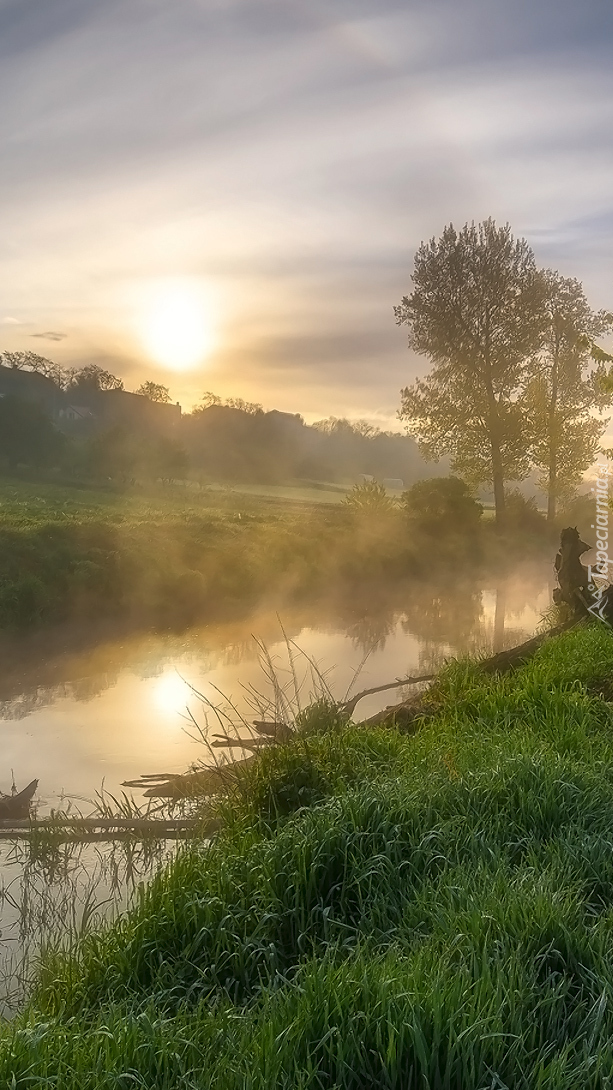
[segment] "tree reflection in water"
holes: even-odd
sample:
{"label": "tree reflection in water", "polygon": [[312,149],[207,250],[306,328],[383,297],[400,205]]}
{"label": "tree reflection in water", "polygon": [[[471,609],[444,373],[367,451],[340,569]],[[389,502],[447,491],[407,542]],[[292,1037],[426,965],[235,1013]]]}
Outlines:
{"label": "tree reflection in water", "polygon": [[[258,661],[258,642],[272,648],[287,640],[299,642],[307,634],[346,638],[351,649],[365,655],[384,652],[389,642],[404,634],[414,637],[417,646],[411,650],[412,664],[427,673],[451,656],[497,649],[519,642],[530,632],[514,621],[532,607],[547,584],[548,565],[540,564],[487,580],[475,574],[472,578],[449,572],[428,583],[379,582],[357,594],[339,591],[334,598],[282,607],[263,606],[256,614],[179,633],[114,634],[108,628],[99,634],[91,627],[86,631],[63,629],[20,639],[0,639],[3,670],[0,679],[0,719],[19,720],[64,699],[85,704],[116,686],[127,672],[140,679],[156,678],[178,663],[185,679],[214,673],[220,666],[234,667]],[[331,654],[349,658],[338,644]],[[335,663],[322,661],[323,670]],[[532,616],[532,631],[539,618]]]}

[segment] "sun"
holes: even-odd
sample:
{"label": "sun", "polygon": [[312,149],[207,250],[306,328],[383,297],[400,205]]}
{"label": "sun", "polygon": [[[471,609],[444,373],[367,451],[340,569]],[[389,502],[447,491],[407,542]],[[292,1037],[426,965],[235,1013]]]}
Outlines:
{"label": "sun", "polygon": [[187,370],[203,363],[213,348],[216,340],[210,301],[202,285],[197,281],[186,279],[174,279],[155,283],[146,293],[139,322],[141,338],[148,355],[160,365],[175,370]]}

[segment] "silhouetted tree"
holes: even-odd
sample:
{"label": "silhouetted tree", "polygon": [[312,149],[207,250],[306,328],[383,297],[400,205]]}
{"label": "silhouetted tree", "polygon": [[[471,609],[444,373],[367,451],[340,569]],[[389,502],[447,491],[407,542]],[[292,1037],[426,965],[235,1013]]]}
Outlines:
{"label": "silhouetted tree", "polygon": [[65,385],[67,373],[57,364],[45,357],[30,351],[23,351],[13,352],[5,351],[0,357],[2,365],[16,369],[36,372],[50,379],[61,389]]}
{"label": "silhouetted tree", "polygon": [[116,376],[95,364],[90,364],[78,369],[74,369],[69,372],[67,388],[70,392],[77,392],[82,391],[87,393],[111,390],[124,390],[123,381]]}
{"label": "silhouetted tree", "polygon": [[212,406],[221,406],[223,403],[222,398],[218,395],[210,391],[206,391],[202,396],[200,404],[193,412],[199,412],[211,407]]}
{"label": "silhouetted tree", "polygon": [[143,396],[156,403],[164,404],[168,404],[171,400],[169,388],[161,384],[156,383],[152,381],[145,381],[140,385],[134,393]]}
{"label": "silhouetted tree", "polygon": [[479,225],[466,225],[459,233],[450,224],[439,239],[422,244],[415,257],[412,294],[394,308],[397,323],[409,325],[409,346],[429,358],[434,366],[429,376],[402,390],[401,418],[407,421],[409,431],[417,437],[424,456],[437,459],[443,454],[452,455],[452,466],[473,483],[492,480],[498,525],[504,520],[504,481],[523,478],[529,470],[529,460],[522,428],[522,416],[514,399],[524,383],[527,362],[541,346],[543,331],[543,285],[536,268],[534,256],[525,239],[515,240],[508,225],[500,228],[490,218]]}
{"label": "silhouetted tree", "polygon": [[223,404],[217,395],[207,394],[201,406],[182,419],[182,434],[192,462],[206,470],[214,479],[277,482],[296,478],[320,481],[348,480],[365,473],[379,478],[396,477],[409,483],[423,472],[423,465],[414,440],[403,434],[381,432],[367,423],[333,419],[308,427],[300,415],[273,411],[267,412],[236,399],[244,408]]}

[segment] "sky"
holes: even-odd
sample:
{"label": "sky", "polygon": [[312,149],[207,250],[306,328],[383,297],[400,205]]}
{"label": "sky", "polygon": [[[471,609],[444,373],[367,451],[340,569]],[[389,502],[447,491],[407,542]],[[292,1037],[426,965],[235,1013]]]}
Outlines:
{"label": "sky", "polygon": [[409,291],[413,256],[421,241],[440,234],[444,226],[493,217],[530,241],[539,263],[582,280],[593,307],[613,308],[613,9],[611,0],[137,0],[0,0],[0,350],[33,350],[69,367],[95,362],[118,374],[131,390],[147,379],[165,384],[187,410],[208,390],[303,414],[308,422],[334,414],[398,429],[399,389],[429,368],[406,347],[406,330],[395,325],[393,307]]}

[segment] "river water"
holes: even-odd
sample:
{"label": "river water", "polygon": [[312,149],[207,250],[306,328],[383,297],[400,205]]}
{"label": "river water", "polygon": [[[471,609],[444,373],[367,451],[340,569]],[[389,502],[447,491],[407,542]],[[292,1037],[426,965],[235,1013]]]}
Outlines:
{"label": "river water", "polygon": [[[69,805],[88,813],[100,788],[118,798],[122,782],[144,774],[184,772],[192,763],[212,760],[205,741],[223,729],[267,715],[290,715],[326,688],[335,698],[411,675],[430,672],[449,658],[469,652],[486,652],[517,644],[534,632],[551,601],[551,564],[546,560],[516,567],[499,579],[470,579],[450,571],[446,581],[388,588],[291,608],[262,608],[248,616],[229,618],[180,633],[121,633],[109,626],[68,627],[0,641],[0,726],[3,760],[0,769],[0,791],[10,791],[12,770],[19,789],[33,778],[39,778],[38,814]],[[12,1017],[23,1004],[35,976],[40,947],[71,944],[81,933],[124,910],[141,880],[147,880],[177,847],[168,843],[53,844],[41,849],[24,841],[0,843],[0,1017]],[[363,699],[354,718],[364,718],[398,699],[394,690]],[[288,705],[274,713],[270,702]],[[135,802],[144,802],[142,792],[134,790]]]}
{"label": "river water", "polygon": [[[316,665],[335,698],[408,675],[428,672],[450,656],[514,645],[534,632],[551,599],[551,563],[547,560],[518,567],[496,580],[451,579],[372,595],[366,600],[321,603],[278,610],[262,608],[252,615],[198,627],[183,633],[122,634],[93,626],[44,632],[0,645],[3,666],[0,678],[0,725],[3,759],[0,769],[0,791],[10,791],[12,769],[19,789],[32,779],[39,778],[39,814],[70,798],[90,800],[102,786],[116,796],[122,781],[157,772],[181,773],[193,762],[210,759],[201,736],[220,730],[214,705],[233,721],[254,719],[274,688],[264,658],[269,655],[279,687],[289,687],[292,704],[305,703],[321,685],[312,665]],[[397,699],[393,691],[363,700],[356,714],[363,718]],[[294,654],[299,693],[296,699],[287,645]]]}

